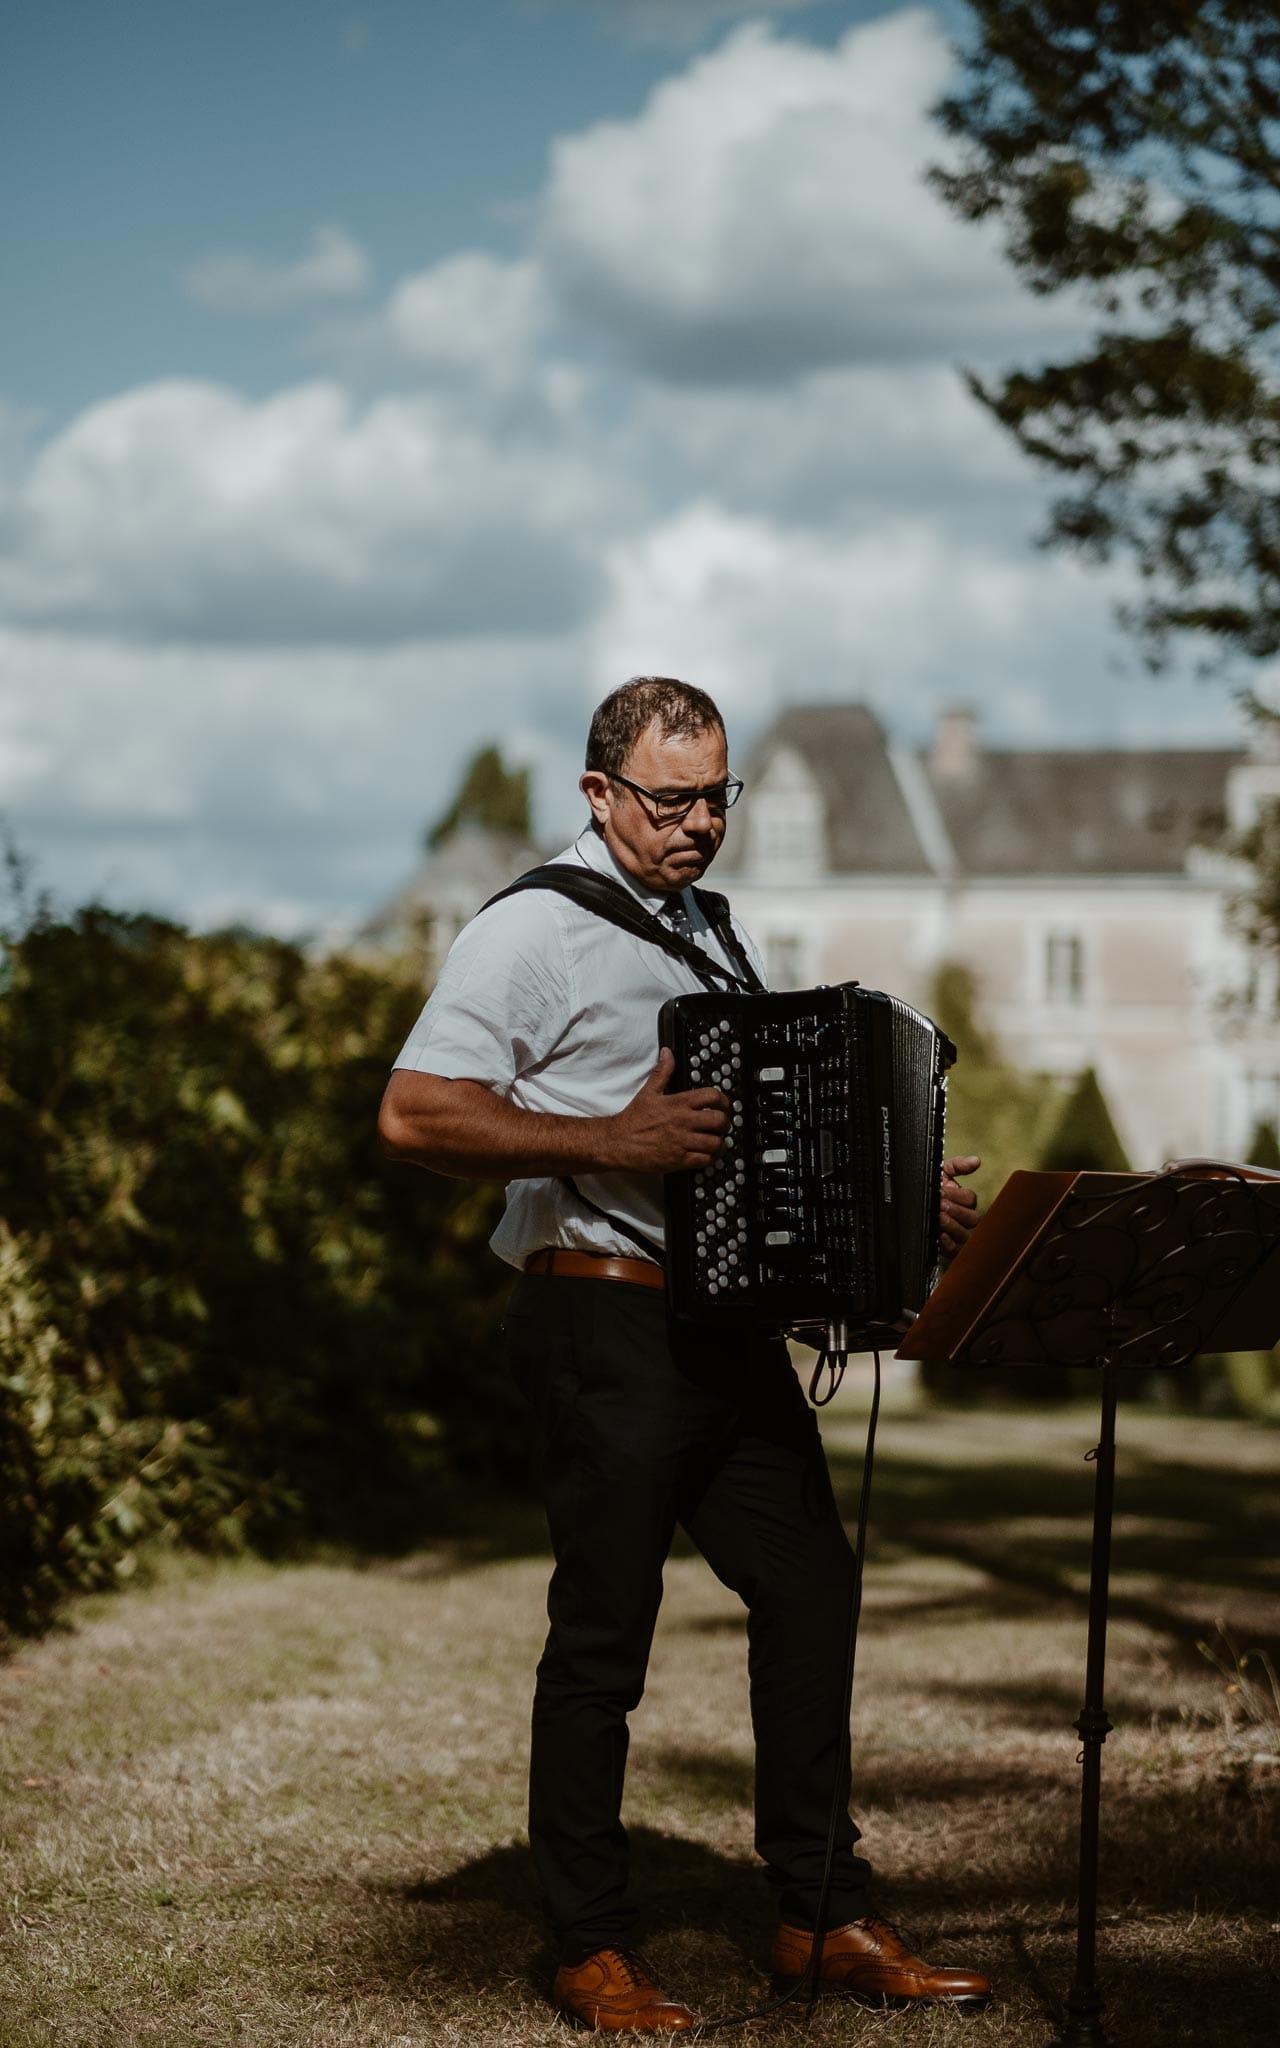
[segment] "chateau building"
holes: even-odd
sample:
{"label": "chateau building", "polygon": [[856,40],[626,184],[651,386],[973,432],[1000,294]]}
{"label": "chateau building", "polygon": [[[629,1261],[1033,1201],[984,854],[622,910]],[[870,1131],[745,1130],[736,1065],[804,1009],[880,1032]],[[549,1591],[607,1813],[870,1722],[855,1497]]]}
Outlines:
{"label": "chateau building", "polygon": [[773,987],[856,979],[927,1007],[938,966],[958,960],[973,972],[984,1017],[1008,1057],[1028,1070],[1067,1077],[1093,1066],[1133,1164],[1208,1154],[1240,1156],[1260,1121],[1280,1124],[1280,1047],[1274,997],[1231,925],[1231,907],[1246,877],[1209,845],[1224,824],[1243,829],[1261,801],[1280,796],[1280,759],[1228,749],[1024,750],[985,748],[972,713],[949,711],[923,753],[896,742],[862,705],[792,707],[768,730],[743,769],[746,785],[714,874],[765,951]]}

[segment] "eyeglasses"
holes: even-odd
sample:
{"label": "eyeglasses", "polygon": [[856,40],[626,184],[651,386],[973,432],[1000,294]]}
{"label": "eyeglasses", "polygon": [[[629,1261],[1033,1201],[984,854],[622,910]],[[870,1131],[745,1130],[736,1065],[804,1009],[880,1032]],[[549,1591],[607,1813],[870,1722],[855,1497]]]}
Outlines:
{"label": "eyeglasses", "polygon": [[625,787],[651,805],[656,822],[662,824],[679,822],[691,813],[699,802],[704,801],[713,813],[724,812],[736,802],[744,787],[742,780],[735,777],[697,789],[652,791],[620,775],[611,773],[608,779]]}

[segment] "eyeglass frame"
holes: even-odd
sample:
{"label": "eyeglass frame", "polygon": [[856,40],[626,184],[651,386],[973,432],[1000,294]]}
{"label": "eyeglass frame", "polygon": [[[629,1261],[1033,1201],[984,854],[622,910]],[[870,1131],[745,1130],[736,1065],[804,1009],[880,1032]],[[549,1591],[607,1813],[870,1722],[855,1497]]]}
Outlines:
{"label": "eyeglass frame", "polygon": [[[655,816],[659,824],[674,824],[682,821],[704,800],[710,811],[724,813],[735,804],[745,785],[740,777],[727,776],[719,782],[696,790],[690,794],[686,792],[672,792],[681,797],[688,795],[688,801],[680,809],[669,815],[663,816],[662,793],[650,790],[613,771],[604,771],[610,781],[620,784],[638,796],[646,799],[654,808]],[[716,791],[725,791],[721,801],[712,801]]]}

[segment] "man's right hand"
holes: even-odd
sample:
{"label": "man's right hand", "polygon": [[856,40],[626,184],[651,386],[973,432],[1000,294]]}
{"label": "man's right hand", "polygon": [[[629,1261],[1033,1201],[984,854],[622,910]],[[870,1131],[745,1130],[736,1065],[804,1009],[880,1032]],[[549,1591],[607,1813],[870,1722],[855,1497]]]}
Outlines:
{"label": "man's right hand", "polygon": [[666,1089],[675,1065],[673,1053],[664,1047],[647,1079],[628,1107],[609,1120],[611,1126],[610,1163],[621,1170],[649,1173],[665,1173],[706,1167],[720,1153],[729,1124],[731,1103],[718,1087],[700,1087],[669,1094]]}

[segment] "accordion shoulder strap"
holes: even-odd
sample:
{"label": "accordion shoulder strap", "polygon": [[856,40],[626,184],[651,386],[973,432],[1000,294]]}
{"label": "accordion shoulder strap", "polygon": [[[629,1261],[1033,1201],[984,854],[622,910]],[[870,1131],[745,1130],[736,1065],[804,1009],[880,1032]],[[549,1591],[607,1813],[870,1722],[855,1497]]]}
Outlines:
{"label": "accordion shoulder strap", "polygon": [[712,892],[693,892],[721,944],[736,964],[737,972],[726,970],[691,940],[683,938],[646,910],[623,885],[588,868],[552,862],[527,872],[482,905],[483,910],[523,890],[540,889],[559,894],[690,965],[708,989],[720,987],[758,992],[763,987],[732,930],[727,899]]}
{"label": "accordion shoulder strap", "polygon": [[664,1248],[621,1218],[597,1204],[580,1189],[571,1176],[561,1176],[561,1185],[567,1188],[582,1205],[610,1225],[639,1248],[647,1256],[660,1266],[666,1266],[666,1257]]}
{"label": "accordion shoulder strap", "polygon": [[737,965],[742,981],[751,993],[765,993],[765,986],[752,963],[733,926],[729,901],[722,893],[695,888],[693,892],[695,899],[712,930],[728,956]]}

